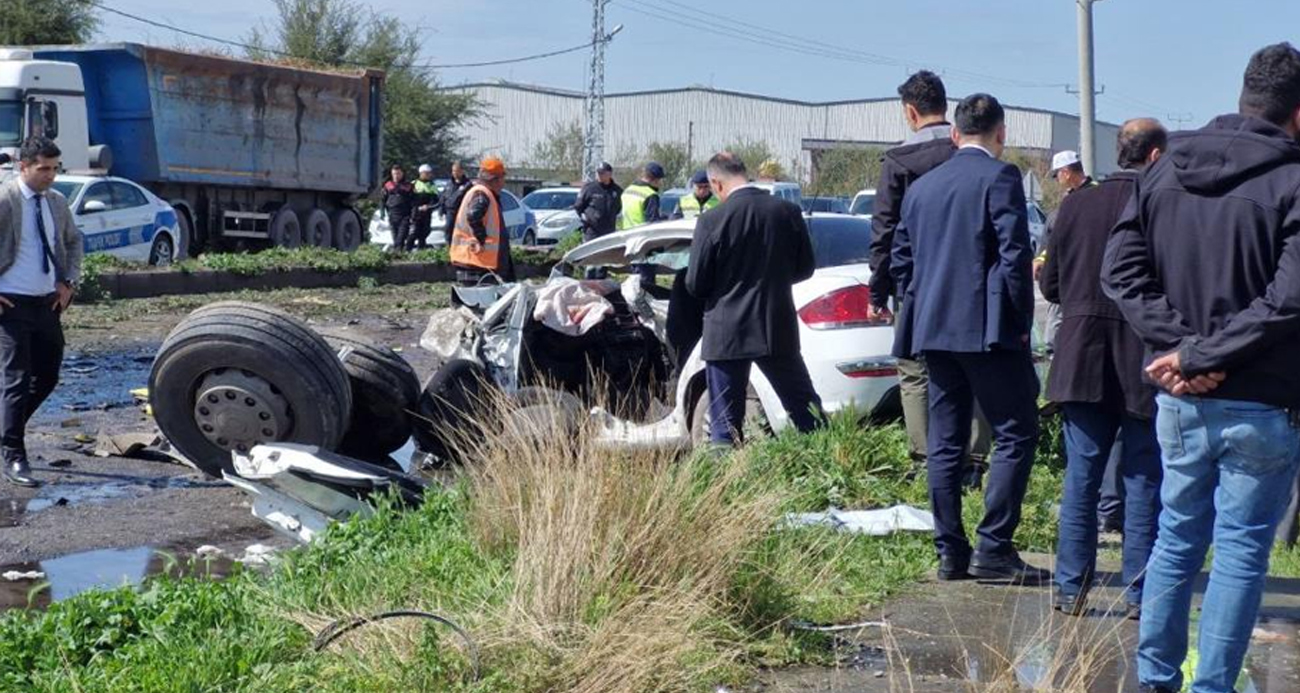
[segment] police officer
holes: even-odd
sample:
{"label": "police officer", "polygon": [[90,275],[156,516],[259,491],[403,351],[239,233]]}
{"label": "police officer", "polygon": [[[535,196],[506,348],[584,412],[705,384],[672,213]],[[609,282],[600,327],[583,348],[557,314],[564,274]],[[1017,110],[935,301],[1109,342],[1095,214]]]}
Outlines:
{"label": "police officer", "polygon": [[392,237],[392,248],[395,252],[404,250],[411,227],[411,217],[414,201],[414,190],[411,184],[405,180],[404,169],[399,165],[394,164],[391,168],[389,181],[383,186],[382,195],[383,208],[391,229]]}
{"label": "police officer", "polygon": [[619,220],[618,229],[623,230],[660,220],[660,200],[659,189],[665,174],[663,167],[656,162],[649,162],[645,166],[641,177],[634,183],[626,188],[622,195],[622,215]]}
{"label": "police officer", "polygon": [[692,192],[682,197],[679,202],[677,210],[673,214],[674,219],[692,219],[698,216],[703,212],[717,207],[721,202],[712,190],[705,169],[695,172],[691,180]]}
{"label": "police officer", "polygon": [[406,240],[404,250],[422,249],[427,247],[427,239],[431,229],[431,220],[433,212],[438,208],[440,193],[433,180],[433,168],[427,164],[419,166],[419,176],[413,185],[413,230]]}

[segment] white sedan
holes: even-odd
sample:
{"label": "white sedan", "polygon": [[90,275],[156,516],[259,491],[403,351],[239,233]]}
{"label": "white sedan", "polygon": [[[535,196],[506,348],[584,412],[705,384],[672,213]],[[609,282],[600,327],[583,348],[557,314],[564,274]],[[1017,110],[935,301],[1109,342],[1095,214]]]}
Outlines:
{"label": "white sedan", "polygon": [[535,190],[523,198],[523,204],[533,211],[538,219],[534,237],[524,239],[524,245],[554,245],[573,232],[581,229],[581,222],[574,208],[580,189],[576,187],[555,187]]}
{"label": "white sedan", "polygon": [[83,233],[85,253],[89,254],[102,252],[127,260],[163,266],[185,258],[189,243],[180,230],[174,208],[137,184],[122,178],[101,176],[60,175],[53,187],[67,198],[77,227]]}

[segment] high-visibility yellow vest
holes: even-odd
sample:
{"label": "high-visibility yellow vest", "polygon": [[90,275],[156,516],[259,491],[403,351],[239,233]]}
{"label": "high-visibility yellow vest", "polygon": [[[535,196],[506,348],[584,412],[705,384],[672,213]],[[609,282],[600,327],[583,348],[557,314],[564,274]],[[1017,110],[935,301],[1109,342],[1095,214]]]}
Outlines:
{"label": "high-visibility yellow vest", "polygon": [[[499,268],[502,229],[499,203],[490,189],[480,184],[476,184],[466,193],[457,215],[449,250],[450,260],[455,264],[495,271]],[[484,222],[486,237],[477,252],[472,249],[477,240],[468,219],[468,215],[475,195],[483,195],[487,196],[489,206]]]}
{"label": "high-visibility yellow vest", "polygon": [[716,195],[711,195],[704,203],[702,207],[699,201],[693,192],[690,192],[679,199],[679,208],[684,219],[691,219],[696,217],[703,212],[717,207],[721,202]]}
{"label": "high-visibility yellow vest", "polygon": [[622,211],[617,228],[623,230],[635,227],[646,223],[645,210],[645,201],[659,192],[652,187],[642,182],[637,182],[625,189],[621,197]]}

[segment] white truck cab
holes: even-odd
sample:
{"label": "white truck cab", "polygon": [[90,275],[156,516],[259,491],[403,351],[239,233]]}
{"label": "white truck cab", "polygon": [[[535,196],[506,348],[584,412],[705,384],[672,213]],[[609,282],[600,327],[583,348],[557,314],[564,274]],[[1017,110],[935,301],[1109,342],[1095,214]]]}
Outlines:
{"label": "white truck cab", "polygon": [[63,167],[66,171],[88,173],[95,169],[107,169],[107,147],[88,147],[89,139],[84,85],[80,68],[75,64],[34,59],[31,50],[12,48],[0,48],[0,152],[15,160],[22,142],[29,137],[42,135],[54,140],[61,147]]}

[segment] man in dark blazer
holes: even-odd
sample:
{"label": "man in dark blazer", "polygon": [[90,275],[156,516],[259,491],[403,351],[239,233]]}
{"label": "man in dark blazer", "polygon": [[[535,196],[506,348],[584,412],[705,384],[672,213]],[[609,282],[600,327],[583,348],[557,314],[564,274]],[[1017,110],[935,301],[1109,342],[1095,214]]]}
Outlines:
{"label": "man in dark blazer", "polygon": [[745,165],[736,155],[725,152],[715,155],[708,164],[709,181],[723,204],[698,216],[685,283],[687,291],[704,303],[702,358],[706,361],[706,375],[710,396],[710,438],[714,443],[734,444],[742,432],[747,387],[751,366],[756,364],[771,383],[792,423],[802,432],[816,428],[822,407],[800,352],[797,318],[791,286],[812,276],[815,264],[811,241],[800,207],[749,185]]}
{"label": "man in dark blazer", "polygon": [[[901,219],[895,230],[891,268],[903,301],[897,323],[894,356],[908,358],[924,355],[929,374],[928,476],[940,564],[939,579],[981,578],[1031,582],[1043,580],[1047,573],[1023,563],[1012,543],[1030,473],[1038,434],[1036,399],[1039,387],[1028,345],[1033,313],[1032,260],[1025,196],[1018,168],[999,161],[1006,140],[1005,111],[993,96],[977,93],[961,101],[955,112],[954,138],[959,148],[952,158],[916,181],[905,196]],[[979,544],[972,553],[961,517],[962,465],[975,399],[994,431],[994,448],[985,489],[985,515],[978,528]]]}
{"label": "man in dark blazer", "polygon": [[1143,378],[1144,345],[1113,302],[1104,295],[1100,279],[1103,257],[1109,236],[1135,192],[1140,169],[1159,158],[1168,141],[1165,129],[1154,119],[1137,119],[1125,123],[1118,136],[1118,163],[1122,170],[1096,186],[1082,189],[1067,197],[1059,208],[1039,280],[1044,298],[1060,306],[1061,322],[1046,393],[1049,400],[1063,404],[1067,468],[1061,505],[1055,580],[1057,587],[1055,609],[1074,615],[1082,615],[1095,572],[1098,530],[1096,518],[1102,482],[1117,435],[1123,446],[1118,471],[1125,493],[1122,569],[1128,616],[1139,616],[1145,569],[1156,538],[1160,502],[1161,460],[1154,424],[1155,387]]}

